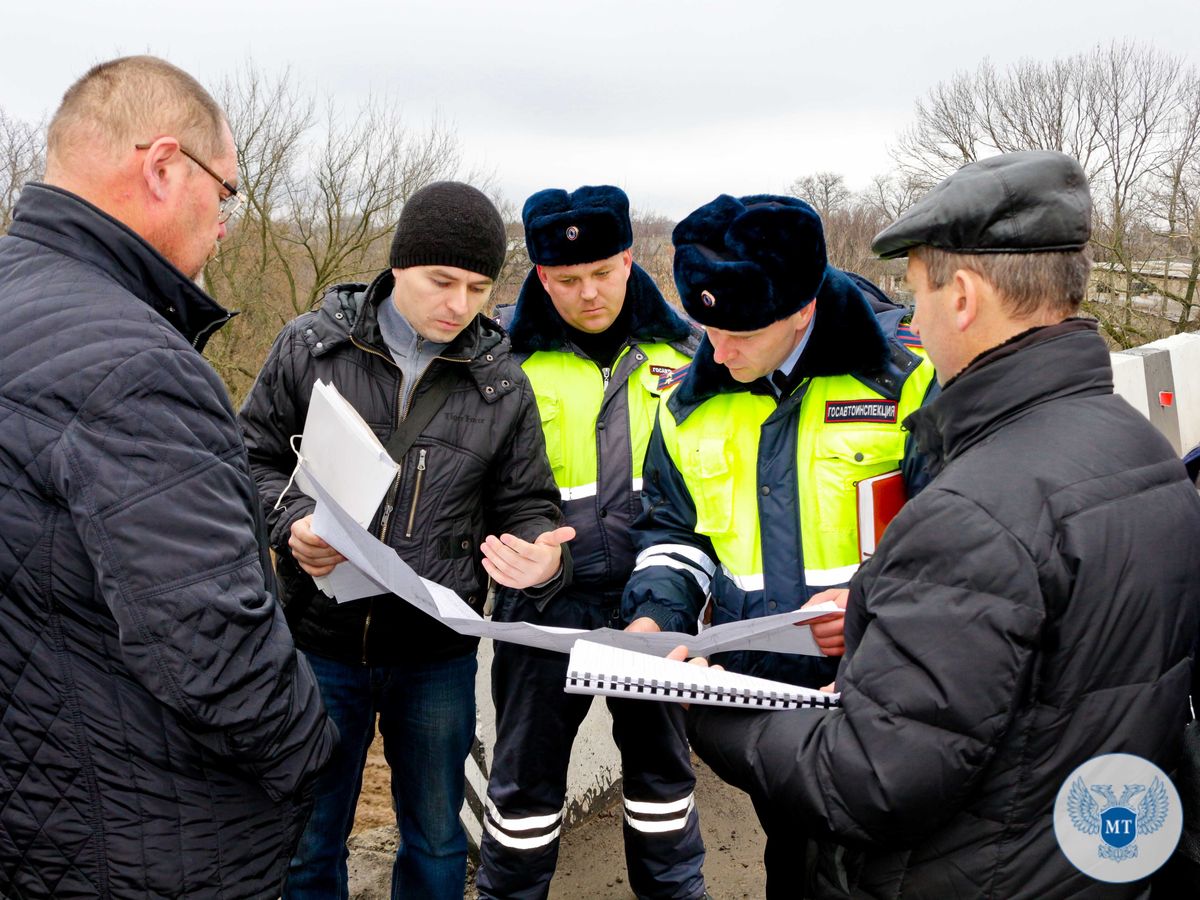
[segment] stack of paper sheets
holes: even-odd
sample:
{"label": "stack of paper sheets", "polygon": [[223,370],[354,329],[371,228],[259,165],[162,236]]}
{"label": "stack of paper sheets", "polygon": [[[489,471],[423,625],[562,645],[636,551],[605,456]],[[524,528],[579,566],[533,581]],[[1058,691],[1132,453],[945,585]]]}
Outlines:
{"label": "stack of paper sheets", "polygon": [[[344,399],[333,385],[318,380],[314,386],[305,425],[296,475],[296,484],[305,493],[315,498],[313,479],[318,479],[333,500],[364,528],[368,526],[399,469],[374,433],[351,404]],[[371,579],[352,563],[340,563],[329,575],[313,579],[319,589],[340,602],[386,593],[386,589]]]}

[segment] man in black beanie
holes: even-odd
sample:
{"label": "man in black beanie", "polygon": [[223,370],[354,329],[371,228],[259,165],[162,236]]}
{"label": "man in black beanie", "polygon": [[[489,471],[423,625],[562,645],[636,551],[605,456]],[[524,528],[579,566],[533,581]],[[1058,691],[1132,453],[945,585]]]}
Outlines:
{"label": "man in black beanie", "polygon": [[[573,584],[549,604],[515,591],[501,592],[494,619],[572,628],[621,627],[620,594],[637,561],[628,531],[641,506],[642,465],[663,387],[675,370],[689,362],[698,342],[698,331],[673,310],[648,275],[633,263],[628,197],[620,188],[602,185],[538,191],[522,209],[527,245],[533,265],[515,306],[502,315],[537,398],[550,461],[567,520],[579,535],[572,545]],[[533,900],[547,895],[557,859],[571,748],[593,698],[564,693],[567,656],[512,644],[496,644],[492,678],[498,730],[487,798],[478,885],[481,897]],[[703,846],[693,794],[695,781],[680,708],[675,705],[609,699],[614,738],[621,752],[624,838],[630,887],[638,897],[694,900],[704,895]]]}
{"label": "man in black beanie", "polygon": [[289,323],[280,334],[239,415],[276,555],[281,596],[297,645],[309,660],[341,739],[334,757],[315,787],[315,807],[282,891],[285,898],[347,897],[346,845],[377,714],[392,777],[392,790],[401,838],[393,871],[393,896],[459,900],[464,887],[467,844],[457,817],[464,798],[464,763],[474,735],[476,639],[460,636],[397,596],[385,595],[338,604],[313,584],[344,559],[310,530],[314,501],[288,484],[295,458],[288,440],[302,431],[315,380],[332,383],[372,427],[401,467],[370,527],[422,575],[452,588],[477,610],[483,609],[489,576],[505,587],[542,596],[559,589],[564,577],[562,542],[574,535],[570,528],[559,528],[558,492],[548,465],[532,389],[497,326],[480,314],[504,261],[506,240],[501,217],[486,196],[466,184],[440,181],[417,192],[404,207],[390,251],[390,266],[370,284],[339,284],[328,289],[320,308]]}

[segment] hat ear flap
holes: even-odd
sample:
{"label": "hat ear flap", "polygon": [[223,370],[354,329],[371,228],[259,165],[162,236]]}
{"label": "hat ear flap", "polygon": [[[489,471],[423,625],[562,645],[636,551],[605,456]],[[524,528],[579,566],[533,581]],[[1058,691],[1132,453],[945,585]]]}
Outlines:
{"label": "hat ear flap", "polygon": [[536,217],[545,216],[564,211],[569,207],[569,196],[565,190],[559,189],[545,189],[535,193],[528,198],[523,206],[522,215],[523,225],[528,229],[532,220]]}
{"label": "hat ear flap", "polygon": [[684,308],[694,320],[704,325],[735,331],[751,331],[769,324],[777,318],[779,303],[771,280],[756,263],[746,260],[723,260],[693,245],[685,245],[677,251],[674,261],[675,282]]}

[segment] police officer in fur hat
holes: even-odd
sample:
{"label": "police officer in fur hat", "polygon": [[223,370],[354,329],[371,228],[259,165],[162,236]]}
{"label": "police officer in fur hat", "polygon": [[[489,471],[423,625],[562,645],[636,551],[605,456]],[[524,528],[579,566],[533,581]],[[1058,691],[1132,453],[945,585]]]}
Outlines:
{"label": "police officer in fur hat", "polygon": [[[647,274],[633,262],[628,198],[615,186],[593,186],[573,191],[543,190],[530,197],[522,210],[529,256],[533,264],[514,309],[502,316],[536,396],[551,465],[567,522],[575,528],[573,586],[548,602],[512,590],[501,593],[494,618],[576,628],[621,627],[620,595],[636,561],[629,529],[640,508],[644,456],[659,404],[660,384],[690,359],[700,334],[671,308]],[[481,898],[546,897],[557,858],[570,750],[592,698],[563,693],[568,661],[564,655],[506,643],[496,644],[492,682],[497,718],[495,757],[490,778],[478,883]],[[704,852],[693,797],[694,779],[679,706],[632,700],[609,700],[614,735],[622,757],[625,844],[630,886],[638,897],[698,898],[706,895],[701,868]],[[655,627],[647,618],[631,627]]]}
{"label": "police officer in fur hat", "polygon": [[[796,198],[762,195],[737,198],[725,194],[693,212],[674,229],[676,283],[686,311],[704,326],[705,336],[687,373],[663,402],[646,459],[642,515],[633,533],[639,564],[623,594],[623,615],[634,622],[649,619],[662,630],[684,631],[691,627],[711,594],[713,625],[795,610],[810,600],[845,603],[845,586],[861,560],[856,483],[894,471],[917,472],[917,457],[899,423],[922,403],[933,380],[932,368],[903,324],[904,310],[893,306],[877,314],[860,287],[878,289],[827,264],[822,222],[810,205]],[[837,659],[742,651],[719,655],[717,661],[736,671],[815,688],[833,681]],[[768,896],[804,897],[804,839],[785,818],[763,817],[767,837]],[[827,653],[841,653],[841,626],[839,618],[813,628]]]}

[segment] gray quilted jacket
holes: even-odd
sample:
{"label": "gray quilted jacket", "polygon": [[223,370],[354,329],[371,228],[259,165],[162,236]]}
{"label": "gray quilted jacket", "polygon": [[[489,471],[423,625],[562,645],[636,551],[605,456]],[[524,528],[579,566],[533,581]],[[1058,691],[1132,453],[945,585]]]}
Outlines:
{"label": "gray quilted jacket", "polygon": [[273,592],[255,491],[234,416],[218,377],[197,351],[229,315],[134,233],[77,197],[47,185],[25,188],[9,235],[0,239],[0,896],[15,898],[252,898],[276,896],[285,865],[306,818],[305,785],[331,752],[335,738],[309,667],[298,658]]}

